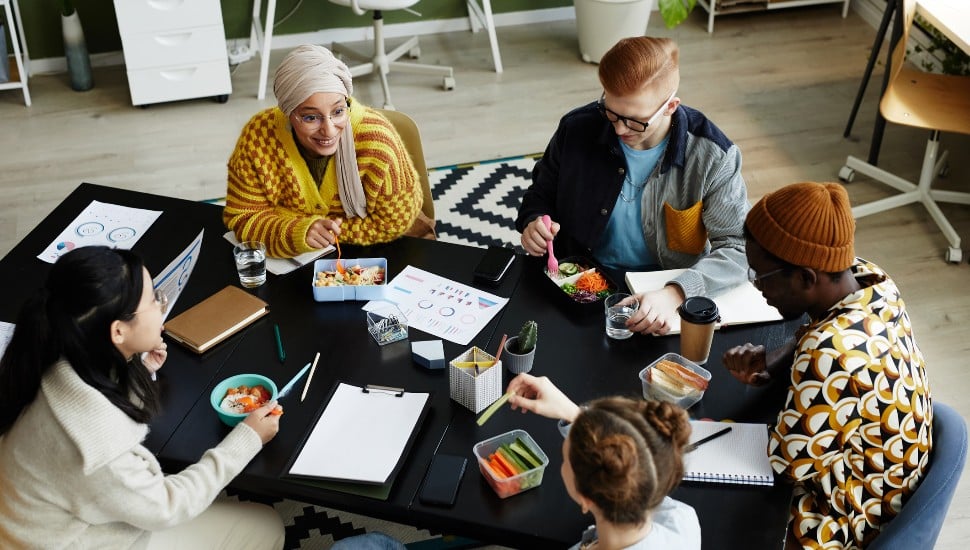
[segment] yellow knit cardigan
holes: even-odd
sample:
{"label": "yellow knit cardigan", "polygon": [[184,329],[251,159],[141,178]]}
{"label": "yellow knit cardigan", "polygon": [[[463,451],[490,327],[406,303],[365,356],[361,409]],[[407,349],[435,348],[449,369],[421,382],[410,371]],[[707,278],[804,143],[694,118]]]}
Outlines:
{"label": "yellow knit cardigan", "polygon": [[394,240],[411,227],[421,209],[423,197],[417,173],[401,139],[389,121],[382,114],[354,101],[350,121],[354,136],[358,167],[367,201],[367,218],[347,218],[339,197],[334,159],[330,159],[322,183],[318,186],[300,154],[285,115],[277,106],[254,115],[243,129],[228,163],[227,199],[223,214],[224,223],[241,240],[257,240],[265,242],[269,256],[290,257],[314,250],[306,242],[307,229],[316,221],[325,218],[341,220],[341,242],[366,245]]}

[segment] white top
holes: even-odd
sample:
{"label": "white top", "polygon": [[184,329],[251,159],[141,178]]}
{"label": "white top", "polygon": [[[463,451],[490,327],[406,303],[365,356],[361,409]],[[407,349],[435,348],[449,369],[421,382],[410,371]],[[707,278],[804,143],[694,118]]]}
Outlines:
{"label": "white top", "polygon": [[[659,506],[653,510],[651,518],[652,525],[648,535],[624,550],[666,550],[670,549],[687,550],[701,550],[701,532],[699,522],[694,510],[691,506],[666,496]],[[590,526],[584,533],[581,541],[569,550],[580,550],[597,539],[595,526]]]}

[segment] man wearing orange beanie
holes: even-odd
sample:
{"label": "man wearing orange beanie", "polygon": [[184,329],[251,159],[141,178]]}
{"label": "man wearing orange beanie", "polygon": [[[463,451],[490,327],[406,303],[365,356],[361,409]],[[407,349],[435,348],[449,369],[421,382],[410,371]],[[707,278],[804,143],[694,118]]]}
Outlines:
{"label": "man wearing orange beanie", "polygon": [[767,353],[764,346],[747,344],[726,351],[723,364],[739,381],[760,386],[777,377],[790,377],[789,395],[772,431],[768,451],[775,473],[795,482],[787,548],[865,548],[901,509],[925,473],[932,445],[932,403],[922,355],[916,343],[905,307],[895,283],[878,266],[854,256],[853,235],[855,227],[847,194],[837,183],[796,183],[764,196],[748,213],[745,224],[746,250],[750,279],[786,319],[809,318],[786,347]]}

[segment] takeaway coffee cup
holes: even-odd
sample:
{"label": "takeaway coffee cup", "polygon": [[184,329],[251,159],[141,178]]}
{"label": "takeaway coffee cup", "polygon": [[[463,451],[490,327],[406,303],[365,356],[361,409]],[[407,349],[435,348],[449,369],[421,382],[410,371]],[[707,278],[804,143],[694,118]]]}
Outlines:
{"label": "takeaway coffee cup", "polygon": [[717,306],[711,299],[700,296],[687,298],[677,310],[681,318],[680,354],[687,359],[697,364],[702,365],[706,363],[709,357],[715,325],[719,319],[719,314]]}

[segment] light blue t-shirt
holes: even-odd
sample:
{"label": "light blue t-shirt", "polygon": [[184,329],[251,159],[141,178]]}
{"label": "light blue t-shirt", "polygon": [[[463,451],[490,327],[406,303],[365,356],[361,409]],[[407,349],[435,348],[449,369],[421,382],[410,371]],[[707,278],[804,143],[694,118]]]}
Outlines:
{"label": "light blue t-shirt", "polygon": [[[624,550],[665,550],[669,549],[686,550],[701,550],[701,530],[696,513],[692,507],[669,497],[665,497],[659,506],[653,510],[650,519],[652,523],[650,533],[644,538]],[[588,545],[597,538],[595,527],[591,526],[583,535],[583,540],[569,550],[580,550],[584,544]]]}
{"label": "light blue t-shirt", "polygon": [[649,149],[639,150],[631,148],[620,140],[627,166],[626,176],[621,191],[594,256],[597,261],[605,267],[619,272],[632,271],[644,271],[657,269],[657,260],[648,249],[643,235],[642,212],[642,194],[648,180],[664,152],[669,139],[669,133],[660,144]]}

